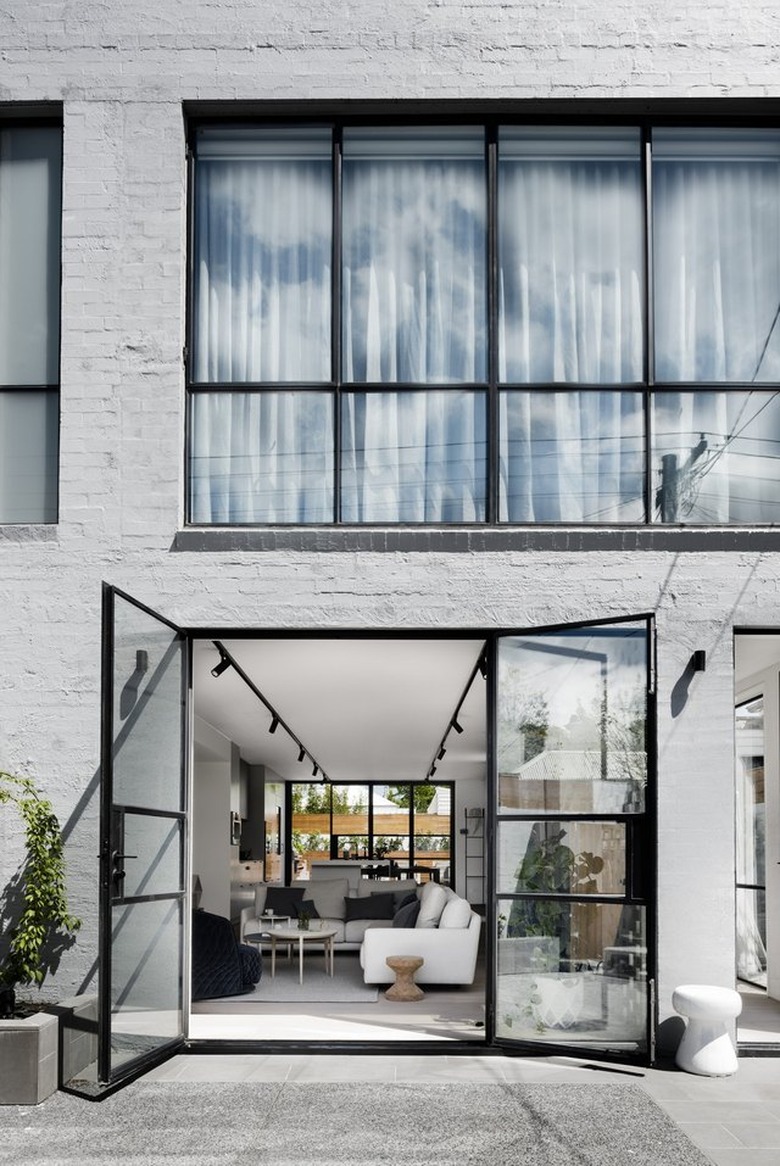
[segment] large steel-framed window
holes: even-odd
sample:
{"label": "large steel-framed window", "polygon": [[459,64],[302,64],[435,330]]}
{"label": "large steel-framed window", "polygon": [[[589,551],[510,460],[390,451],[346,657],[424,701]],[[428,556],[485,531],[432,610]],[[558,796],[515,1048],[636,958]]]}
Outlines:
{"label": "large steel-framed window", "polygon": [[291,863],[290,876],[309,877],[312,863],[336,860],[363,860],[368,876],[402,872],[453,884],[455,855],[454,820],[454,782],[408,783],[340,783],[302,782],[287,784],[287,818],[289,834],[286,848]]}
{"label": "large steel-framed window", "polygon": [[654,125],[652,119],[593,124],[418,119],[412,124],[355,118],[348,121],[202,123],[192,127],[192,264],[189,331],[188,522],[198,525],[515,525],[774,524],[780,494],[780,130]]}
{"label": "large steel-framed window", "polygon": [[62,129],[60,124],[2,120],[0,130],[0,524],[56,523],[58,512],[60,244],[61,222]]}

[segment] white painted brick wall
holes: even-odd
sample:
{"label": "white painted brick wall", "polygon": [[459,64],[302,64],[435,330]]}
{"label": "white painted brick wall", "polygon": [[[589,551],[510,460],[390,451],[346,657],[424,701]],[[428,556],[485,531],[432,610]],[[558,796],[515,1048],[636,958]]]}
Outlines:
{"label": "white painted brick wall", "polygon": [[[67,995],[89,983],[94,974],[99,740],[100,582],[106,578],[183,624],[274,628],[445,628],[537,625],[655,611],[659,627],[660,1002],[666,1015],[672,986],[681,980],[732,981],[733,820],[731,746],[732,689],[731,630],[735,625],[780,627],[776,561],[772,555],[678,555],[669,553],[319,554],[311,552],[180,554],[169,549],[182,521],[183,370],[186,207],[183,101],[282,100],[779,97],[776,4],[580,2],[496,3],[492,1],[301,2],[287,0],[151,3],[18,0],[0,10],[0,102],[62,101],[64,108],[61,521],[56,530],[0,531],[0,764],[35,776],[51,796],[66,827],[73,906],[86,922],[51,991]],[[708,651],[708,672],[696,678],[681,716],[670,714],[670,693],[694,648]],[[17,868],[14,834],[0,814],[0,884]]]}

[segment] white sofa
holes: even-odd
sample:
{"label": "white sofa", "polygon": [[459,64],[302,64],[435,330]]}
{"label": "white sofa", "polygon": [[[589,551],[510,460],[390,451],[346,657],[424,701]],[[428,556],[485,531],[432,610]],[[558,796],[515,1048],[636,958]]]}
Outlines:
{"label": "white sofa", "polygon": [[[334,946],[341,951],[360,951],[360,961],[366,983],[392,983],[396,974],[386,965],[386,957],[394,955],[419,955],[426,961],[414,978],[420,983],[469,984],[474,981],[481,920],[468,903],[449,888],[430,882],[419,886],[412,880],[375,881],[363,879],[356,883],[345,878],[329,879],[320,876],[311,880],[296,880],[291,886],[304,888],[305,898],[315,903],[323,926],[335,929]],[[372,918],[368,907],[364,918],[346,919],[348,900],[361,900],[360,908],[374,896],[393,894],[398,902],[411,893],[416,894],[421,903],[416,925],[411,927],[394,927],[392,918]],[[264,912],[268,887],[263,883],[255,889],[255,906],[241,911],[241,937],[268,929],[268,923],[257,918]]]}
{"label": "white sofa", "polygon": [[[304,889],[306,899],[313,902],[320,917],[311,924],[315,929],[320,925],[335,929],[334,947],[342,951],[358,951],[368,929],[392,929],[392,918],[374,918],[370,917],[347,919],[345,899],[365,901],[376,895],[393,894],[398,901],[406,894],[417,892],[419,888],[413,880],[376,881],[364,879],[350,885],[352,880],[345,878],[326,879],[321,876],[311,880],[296,880],[290,885]],[[241,909],[241,942],[247,934],[257,933],[268,929],[268,922],[259,920],[264,911],[268,887],[262,883],[255,889],[255,907]]]}
{"label": "white sofa", "polygon": [[450,889],[433,883],[427,883],[418,889],[421,905],[420,915],[414,927],[375,928],[366,931],[360,950],[360,960],[365,982],[381,984],[394,982],[395,974],[386,963],[387,956],[413,955],[423,957],[424,963],[415,974],[415,982],[431,984],[472,984],[474,979],[482,918],[475,913],[467,902]]}

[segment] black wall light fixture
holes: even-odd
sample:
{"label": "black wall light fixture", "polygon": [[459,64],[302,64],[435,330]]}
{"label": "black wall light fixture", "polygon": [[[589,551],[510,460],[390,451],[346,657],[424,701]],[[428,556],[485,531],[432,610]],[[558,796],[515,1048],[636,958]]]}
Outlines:
{"label": "black wall light fixture", "polygon": [[697,650],[693,652],[690,661],[690,667],[693,672],[704,672],[706,669],[706,654],[705,650]]}

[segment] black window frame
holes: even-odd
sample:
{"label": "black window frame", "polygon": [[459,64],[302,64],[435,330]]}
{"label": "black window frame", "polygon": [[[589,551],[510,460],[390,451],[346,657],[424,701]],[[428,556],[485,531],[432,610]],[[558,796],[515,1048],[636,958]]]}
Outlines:
{"label": "black window frame", "polygon": [[[574,105],[568,102],[396,102],[340,103],[336,108],[313,102],[262,103],[239,108],[227,103],[193,103],[186,107],[189,172],[188,282],[185,358],[186,402],[184,466],[186,527],[208,533],[235,531],[284,532],[348,532],[440,531],[446,540],[482,532],[581,530],[603,535],[610,531],[635,531],[660,536],[673,530],[726,532],[744,524],[734,522],[664,521],[655,515],[661,491],[654,483],[652,412],[655,394],[706,390],[732,394],[774,389],[771,381],[759,385],[734,382],[663,382],[655,380],[653,308],[654,299],[651,136],[654,128],[780,130],[780,101],[717,102],[688,100],[649,103],[630,100],[611,102],[585,100]],[[364,383],[341,380],[341,142],[345,127],[417,127],[422,126],[483,126],[485,133],[487,204],[487,382],[470,384]],[[643,226],[643,380],[629,383],[515,383],[498,379],[498,127],[578,127],[589,128],[633,128],[639,131]],[[307,125],[332,128],[333,234],[331,277],[331,381],[315,383],[194,382],[191,375],[194,332],[193,275],[195,257],[193,229],[195,138],[198,129],[240,126],[262,129]],[[469,522],[345,522],[341,517],[341,394],[346,393],[439,391],[446,388],[486,393],[487,475],[484,520]],[[192,432],[191,405],[195,394],[207,392],[282,392],[291,390],[330,393],[334,399],[333,520],[324,523],[254,522],[203,522],[192,519],[189,455]],[[510,391],[551,393],[636,392],[641,394],[643,460],[643,520],[598,522],[568,519],[520,522],[499,518],[499,420],[501,395]],[[780,521],[744,523],[747,529],[774,531]],[[179,549],[189,548],[185,533]]]}
{"label": "black window frame", "polygon": [[60,227],[56,261],[53,272],[57,287],[57,310],[56,381],[43,383],[10,383],[0,385],[0,394],[35,392],[54,396],[56,407],[55,461],[53,488],[53,517],[5,520],[0,517],[0,528],[19,528],[42,527],[51,529],[60,523],[61,371],[62,337],[62,243],[64,168],[64,121],[61,103],[46,103],[45,107],[0,103],[0,131],[11,130],[53,129],[58,131],[60,142],[60,174],[58,219]]}

